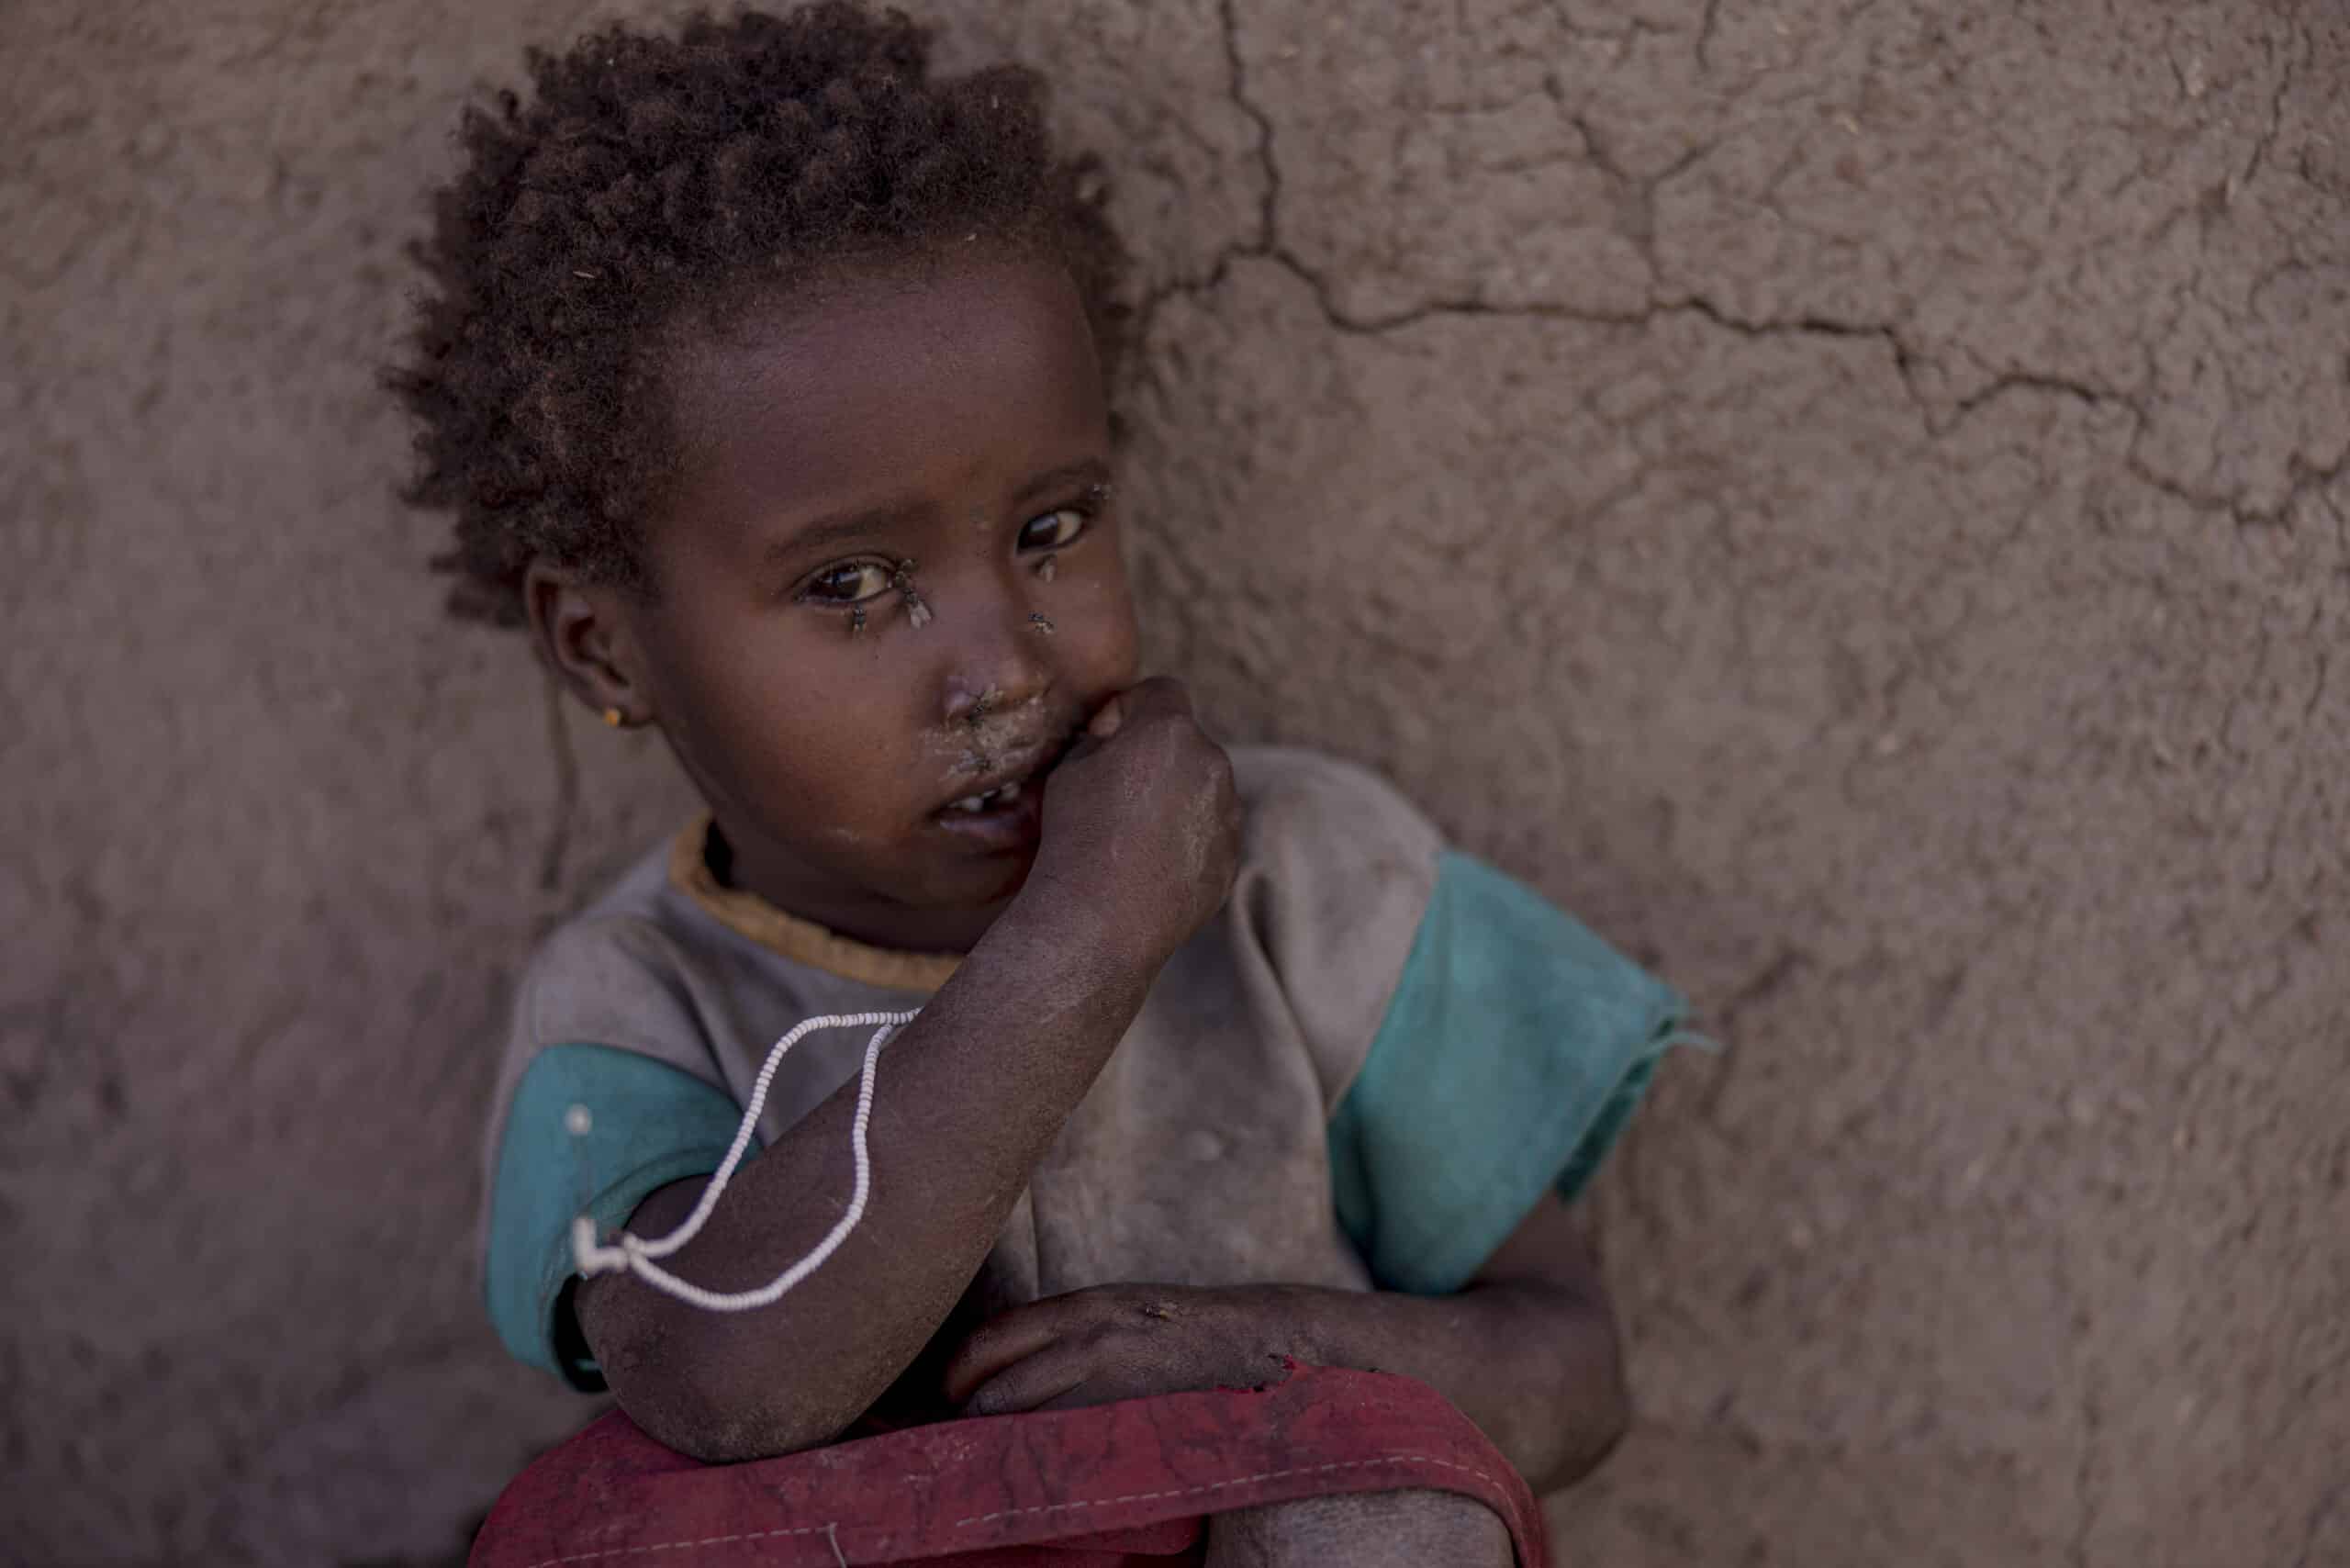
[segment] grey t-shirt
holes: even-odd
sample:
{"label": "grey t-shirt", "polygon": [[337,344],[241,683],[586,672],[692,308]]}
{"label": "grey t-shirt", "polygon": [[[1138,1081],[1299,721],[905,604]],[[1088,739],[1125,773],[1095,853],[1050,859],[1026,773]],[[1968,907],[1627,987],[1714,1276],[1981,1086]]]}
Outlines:
{"label": "grey t-shirt", "polygon": [[[1587,1170],[1615,1135],[1680,1014],[1679,999],[1522,888],[1445,849],[1431,824],[1391,788],[1356,767],[1299,750],[1238,747],[1232,754],[1245,818],[1239,871],[1227,903],[1163,969],[1137,1017],[1044,1157],[973,1284],[979,1311],[1114,1281],[1454,1288],[1567,1169]],[[916,1009],[955,972],[956,957],[893,952],[849,940],[718,882],[708,862],[703,818],[548,938],[520,981],[487,1131],[481,1241],[492,1320],[518,1357],[593,1384],[564,1319],[571,1217],[584,1207],[608,1233],[657,1186],[716,1169],[772,1043],[811,1015]],[[858,1072],[869,1029],[825,1029],[801,1038],[776,1072],[757,1132],[768,1143]],[[874,1147],[874,1181],[887,1183],[891,1149]],[[586,1137],[566,1125],[573,1105],[589,1110]],[[884,1051],[876,1095],[892,1090]]]}

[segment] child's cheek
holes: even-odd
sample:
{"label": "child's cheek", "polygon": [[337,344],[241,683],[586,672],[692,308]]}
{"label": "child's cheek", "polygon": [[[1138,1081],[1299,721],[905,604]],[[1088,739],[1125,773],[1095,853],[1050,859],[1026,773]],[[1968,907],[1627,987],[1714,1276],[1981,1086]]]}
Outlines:
{"label": "child's cheek", "polygon": [[1071,652],[1080,653],[1080,677],[1089,689],[1104,694],[1132,685],[1138,672],[1139,631],[1123,572],[1113,572],[1072,585],[1075,613],[1069,618],[1076,622]]}

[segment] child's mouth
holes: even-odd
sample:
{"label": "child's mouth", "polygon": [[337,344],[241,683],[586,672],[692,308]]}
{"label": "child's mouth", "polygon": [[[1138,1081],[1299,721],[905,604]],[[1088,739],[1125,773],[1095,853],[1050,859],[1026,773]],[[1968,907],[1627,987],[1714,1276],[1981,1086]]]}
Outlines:
{"label": "child's mouth", "polygon": [[1046,772],[1058,757],[1057,748],[1038,748],[1035,755],[1004,759],[1020,772],[955,800],[934,812],[933,821],[969,846],[991,853],[1032,849],[1039,838]]}
{"label": "child's mouth", "polygon": [[979,794],[965,797],[950,804],[946,810],[951,812],[976,814],[1016,802],[1024,792],[1024,780],[1014,780]]}

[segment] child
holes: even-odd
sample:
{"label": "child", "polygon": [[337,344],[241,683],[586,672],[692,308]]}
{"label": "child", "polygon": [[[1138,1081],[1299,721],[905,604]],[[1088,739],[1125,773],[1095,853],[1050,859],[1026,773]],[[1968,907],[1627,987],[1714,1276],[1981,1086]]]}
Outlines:
{"label": "child", "polygon": [[[1287,1361],[1408,1373],[1449,1398],[1538,1488],[1596,1463],[1627,1420],[1611,1312],[1564,1205],[1617,1136],[1679,1020],[1679,999],[1524,889],[1456,854],[1386,785],[1325,756],[1214,744],[1173,681],[1139,678],[1107,398],[1125,344],[1124,264],[1089,163],[1053,155],[1034,74],[1013,67],[933,80],[921,28],[829,3],[784,16],[689,20],[674,38],[613,28],[531,64],[537,95],[466,117],[464,172],[439,198],[413,358],[394,379],[420,426],[415,501],[455,514],[456,610],[526,628],[573,693],[615,727],[656,726],[709,811],[545,942],[521,982],[490,1124],[484,1239],[490,1312],[515,1355],[617,1400],[665,1444],[717,1462],[826,1445],[858,1426],[1063,1408],[1272,1380]],[[704,1313],[622,1273],[576,1276],[571,1219],[658,1237],[685,1216],[724,1153],[769,1043],[811,1015],[920,1008],[878,1068],[870,1204],[844,1248],[770,1307]],[[668,1268],[720,1292],[771,1280],[836,1224],[853,1185],[850,1137],[865,1032],[811,1034],[783,1058],[757,1127],[761,1147]],[[1427,1492],[1238,1511],[1211,1523],[1211,1561],[1507,1562],[1509,1545],[1484,1509]]]}

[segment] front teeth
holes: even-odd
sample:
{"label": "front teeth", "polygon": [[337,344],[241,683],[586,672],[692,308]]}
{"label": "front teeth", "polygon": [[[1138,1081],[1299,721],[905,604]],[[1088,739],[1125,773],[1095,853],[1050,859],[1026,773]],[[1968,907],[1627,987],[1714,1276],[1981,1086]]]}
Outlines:
{"label": "front teeth", "polygon": [[1012,803],[1019,799],[1022,791],[1021,782],[1014,781],[982,793],[966,797],[954,802],[949,809],[974,813],[986,810],[994,805]]}

